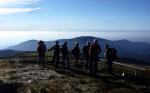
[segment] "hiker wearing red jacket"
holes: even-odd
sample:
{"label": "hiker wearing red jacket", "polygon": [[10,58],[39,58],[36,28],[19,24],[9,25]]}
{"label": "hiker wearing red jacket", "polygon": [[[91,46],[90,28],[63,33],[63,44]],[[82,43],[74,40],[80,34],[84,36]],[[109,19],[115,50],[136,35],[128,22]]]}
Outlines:
{"label": "hiker wearing red jacket", "polygon": [[101,51],[100,45],[98,44],[98,40],[94,40],[94,42],[91,46],[89,51],[90,61],[90,74],[96,74],[98,69],[98,61],[99,55]]}

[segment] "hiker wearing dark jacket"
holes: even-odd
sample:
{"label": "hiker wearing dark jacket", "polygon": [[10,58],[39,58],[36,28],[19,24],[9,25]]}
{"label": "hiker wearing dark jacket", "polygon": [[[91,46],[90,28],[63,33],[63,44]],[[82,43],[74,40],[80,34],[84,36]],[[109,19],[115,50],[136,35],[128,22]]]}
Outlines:
{"label": "hiker wearing dark jacket", "polygon": [[60,52],[60,46],[58,41],[56,41],[56,44],[52,47],[50,49],[51,52],[53,49],[54,53],[52,61],[52,65],[53,64],[57,66],[59,62]]}
{"label": "hiker wearing dark jacket", "polygon": [[90,46],[90,42],[86,42],[88,43],[84,46],[83,45],[82,51],[84,55],[85,61],[86,59],[86,63],[85,67],[88,68],[89,66],[89,52]]}
{"label": "hiker wearing dark jacket", "polygon": [[78,66],[78,62],[80,54],[80,52],[79,43],[77,42],[76,41],[75,45],[72,50],[72,53],[74,57],[75,62],[75,66]]}
{"label": "hiker wearing dark jacket", "polygon": [[89,51],[90,59],[90,73],[92,74],[96,74],[98,69],[98,58],[101,51],[100,45],[99,45],[97,40],[94,40],[94,42],[91,46]]}
{"label": "hiker wearing dark jacket", "polygon": [[69,56],[68,58],[69,54],[68,56],[69,53],[67,45],[67,42],[63,42],[65,43],[63,44],[61,50],[63,62],[63,67],[65,68],[69,68],[70,65],[69,60]]}
{"label": "hiker wearing dark jacket", "polygon": [[106,50],[105,55],[107,62],[106,61],[108,68],[108,72],[111,73],[112,73],[112,68],[113,58],[114,60],[112,53],[112,49],[108,47],[110,46],[107,44],[106,45]]}
{"label": "hiker wearing dark jacket", "polygon": [[38,44],[37,50],[38,54],[39,62],[40,67],[42,65],[43,67],[45,63],[45,59],[46,45],[44,43],[44,41],[39,41]]}

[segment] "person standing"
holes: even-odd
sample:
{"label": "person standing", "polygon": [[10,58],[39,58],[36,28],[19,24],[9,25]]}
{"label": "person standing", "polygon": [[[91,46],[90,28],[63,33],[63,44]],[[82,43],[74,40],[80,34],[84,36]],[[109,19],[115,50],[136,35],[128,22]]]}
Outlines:
{"label": "person standing", "polygon": [[52,47],[50,49],[51,52],[53,49],[54,53],[52,61],[52,64],[55,64],[53,65],[58,66],[60,54],[60,46],[58,41],[56,41],[56,44]]}
{"label": "person standing", "polygon": [[113,70],[112,69],[112,65],[113,61],[116,57],[117,56],[117,52],[116,49],[112,48],[111,47],[110,49],[108,44],[106,44],[106,50],[105,55],[107,63],[106,61],[108,69],[108,71],[111,75]]}
{"label": "person standing", "polygon": [[97,74],[98,66],[98,61],[99,55],[101,51],[101,48],[99,44],[98,45],[98,40],[95,39],[93,44],[91,46],[89,51],[90,57],[90,74]]}
{"label": "person standing", "polygon": [[90,42],[86,42],[88,43],[84,46],[83,46],[82,50],[84,57],[86,61],[86,63],[85,67],[88,68],[89,66],[89,54],[90,44],[91,46]]}
{"label": "person standing", "polygon": [[69,60],[69,56],[68,58],[69,54],[68,56],[69,53],[67,45],[67,42],[63,42],[65,43],[63,44],[61,50],[63,62],[63,67],[65,68],[69,68],[70,65]]}
{"label": "person standing", "polygon": [[40,40],[38,43],[37,52],[38,52],[39,66],[41,66],[41,64],[44,68],[45,63],[45,59],[46,45],[45,46],[44,41]]}
{"label": "person standing", "polygon": [[79,43],[77,42],[76,41],[75,45],[72,50],[72,53],[74,57],[75,63],[75,65],[77,68],[78,64],[80,53]]}

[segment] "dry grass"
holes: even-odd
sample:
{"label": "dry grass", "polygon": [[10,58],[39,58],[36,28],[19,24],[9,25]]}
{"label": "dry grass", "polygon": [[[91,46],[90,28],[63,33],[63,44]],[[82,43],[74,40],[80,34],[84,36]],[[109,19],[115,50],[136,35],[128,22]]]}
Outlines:
{"label": "dry grass", "polygon": [[129,93],[128,91],[132,92],[130,93],[142,93],[140,92],[141,91],[137,92],[137,90],[128,88],[123,88],[117,85],[113,84],[109,84],[100,80],[98,80],[87,78],[83,78],[79,79],[70,77],[65,77],[67,76],[59,78],[54,78],[49,80],[41,81],[35,81],[27,86],[25,89],[21,90],[22,92],[19,93],[27,93],[27,91],[31,91],[31,93],[38,93],[43,89],[48,92],[45,93],[117,93],[115,92],[120,93]]}
{"label": "dry grass", "polygon": [[[117,70],[115,67],[114,69],[118,76],[109,75],[106,71],[106,69],[104,65],[100,65],[101,67],[99,75],[101,75],[97,77],[93,77],[87,74],[84,74],[72,71],[73,70],[66,70],[62,68],[56,68],[52,66],[49,65],[47,68],[50,70],[55,70],[56,72],[57,73],[61,75],[62,76],[54,75],[50,75],[48,79],[38,80],[34,80],[30,82],[27,81],[26,83],[23,82],[19,83],[14,83],[14,81],[15,79],[15,82],[18,82],[18,78],[15,78],[16,73],[22,69],[23,69],[27,67],[30,69],[21,70],[26,72],[35,70],[32,70],[37,68],[33,68],[35,64],[26,64],[14,63],[10,63],[7,61],[3,62],[5,61],[0,60],[0,71],[4,71],[9,69],[9,72],[2,72],[6,74],[1,74],[1,76],[4,75],[8,75],[8,74],[13,77],[10,77],[13,82],[8,81],[10,82],[9,83],[5,82],[5,83],[1,81],[0,84],[0,93],[149,93],[150,91],[150,85],[143,82],[146,82],[144,77],[141,75],[142,78],[140,78],[132,77],[135,80],[129,79],[120,78],[119,74],[120,75],[124,72],[130,76],[131,69],[127,68],[117,67]],[[80,68],[75,68],[76,70],[80,70],[84,68],[82,67],[78,67]],[[11,91],[7,91],[7,88],[9,89],[9,88],[13,90]],[[15,70],[17,66],[18,69],[14,71],[13,70],[14,68]],[[40,72],[41,70],[42,69],[37,69]],[[146,79],[150,81],[150,78],[148,78]],[[149,73],[149,69],[148,72],[144,72],[147,73]],[[3,92],[4,90],[2,89],[5,89],[5,92]],[[72,66],[75,64],[71,64]],[[34,72],[33,73],[34,76]]]}

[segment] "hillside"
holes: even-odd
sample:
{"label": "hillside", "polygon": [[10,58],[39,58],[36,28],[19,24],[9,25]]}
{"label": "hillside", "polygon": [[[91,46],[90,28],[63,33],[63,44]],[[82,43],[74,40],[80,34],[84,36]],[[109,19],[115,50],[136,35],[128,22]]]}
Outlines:
{"label": "hillside", "polygon": [[129,77],[126,73],[124,77],[123,78],[120,72],[129,73],[131,73],[129,67],[128,70],[122,68],[118,71],[119,67],[113,70],[116,71],[114,75],[108,74],[105,67],[101,63],[99,66],[99,72],[97,76],[92,76],[88,74],[88,70],[87,70],[81,65],[82,66],[76,68],[72,63],[71,65],[71,69],[65,69],[61,68],[61,66],[57,68],[49,64],[43,68],[41,68],[36,64],[28,63],[24,63],[26,64],[15,62],[17,63],[11,63],[5,60],[5,63],[2,59],[0,62],[0,71],[1,75],[0,84],[0,93],[102,93],[148,93],[150,92],[150,88],[149,81],[150,78],[149,74],[144,74],[148,76],[146,77],[141,76],[145,73],[141,73],[140,77],[135,77],[131,76]]}
{"label": "hillside", "polygon": [[[132,58],[134,59],[146,61],[150,63],[150,44],[146,43],[138,42],[133,42],[126,40],[122,40],[112,41],[100,38],[93,37],[89,36],[82,36],[84,37],[80,37],[69,39],[62,39],[58,40],[60,43],[61,46],[66,40],[68,42],[68,46],[70,50],[71,50],[74,45],[75,42],[78,41],[80,45],[80,48],[82,48],[86,43],[88,41],[92,42],[94,39],[98,39],[98,40],[100,44],[102,49],[102,53],[100,55],[102,58],[104,53],[105,47],[105,45],[108,44],[112,47],[117,49],[118,53],[118,56],[121,57]],[[24,42],[14,46],[12,46],[6,49],[8,49],[20,51],[36,51],[37,43],[39,41],[35,40],[31,40]],[[48,48],[49,48],[55,44],[55,41],[47,41],[45,42],[47,47]]]}
{"label": "hillside", "polygon": [[8,57],[13,56],[19,53],[20,53],[20,51],[12,50],[0,50],[0,57]]}

